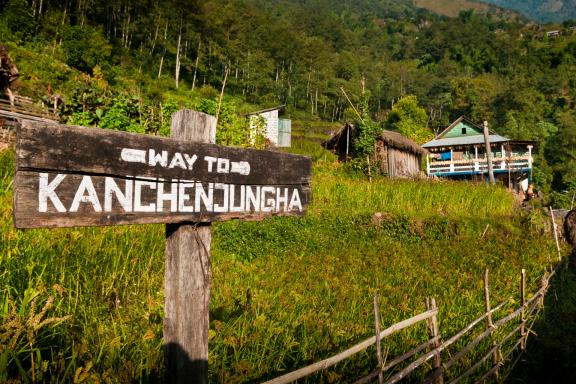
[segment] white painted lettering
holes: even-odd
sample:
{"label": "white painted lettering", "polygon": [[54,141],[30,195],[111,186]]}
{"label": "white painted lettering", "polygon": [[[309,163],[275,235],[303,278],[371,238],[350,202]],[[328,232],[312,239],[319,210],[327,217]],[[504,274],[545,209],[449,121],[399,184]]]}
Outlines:
{"label": "white painted lettering", "polygon": [[160,153],[156,153],[154,149],[149,149],[148,162],[149,166],[155,166],[159,163],[162,167],[166,167],[168,163],[168,155],[167,151],[163,151]]}
{"label": "white painted lettering", "polygon": [[276,204],[274,198],[266,198],[266,194],[269,193],[274,193],[276,188],[268,186],[266,186],[261,188],[261,211],[264,212],[272,212],[274,209]]}
{"label": "white painted lettering", "polygon": [[218,158],[217,163],[217,173],[229,173],[230,169],[230,162],[228,159],[222,158]]}
{"label": "white painted lettering", "polygon": [[282,202],[284,205],[284,211],[288,211],[287,207],[288,205],[289,192],[288,188],[284,188],[284,195],[280,194],[282,193],[282,188],[276,188],[276,203],[275,210],[276,212],[280,212],[280,206]]}
{"label": "white painted lettering", "polygon": [[48,184],[48,173],[39,173],[39,203],[38,212],[47,212],[47,202],[49,198],[50,200],[58,212],[66,212],[66,209],[56,194],[55,190],[58,186],[64,179],[67,176],[63,174],[59,174]]}
{"label": "white painted lettering", "polygon": [[288,211],[291,211],[293,208],[294,207],[298,208],[299,212],[303,210],[300,198],[298,189],[294,189],[288,208]]}
{"label": "white painted lettering", "polygon": [[146,164],[146,151],[144,150],[133,149],[127,148],[123,148],[121,152],[121,159],[124,161],[129,162],[133,162],[142,163]]}
{"label": "white painted lettering", "polygon": [[237,173],[241,175],[249,175],[250,173],[250,164],[247,162],[243,161],[241,162],[231,162],[231,168],[230,172],[233,173]]}
{"label": "white painted lettering", "polygon": [[98,199],[92,180],[90,176],[83,176],[82,180],[79,186],[69,210],[69,212],[77,212],[79,207],[80,203],[91,203],[93,207],[95,212],[101,212],[102,208]]}
{"label": "white painted lettering", "polygon": [[187,166],[182,155],[178,152],[176,152],[173,157],[168,167],[170,168],[179,167],[185,170],[187,169]]}
{"label": "white painted lettering", "polygon": [[230,186],[229,184],[229,197],[230,195],[229,210],[231,212],[243,212],[245,208],[245,203],[246,187],[243,185],[239,186],[240,188],[240,204],[241,205],[237,206],[234,205],[235,201],[235,185],[231,184]]}
{"label": "white painted lettering", "polygon": [[185,205],[186,201],[190,200],[190,195],[186,191],[187,188],[194,188],[194,181],[179,181],[179,188],[178,193],[179,197],[178,204],[178,212],[194,212],[194,205]]}
{"label": "white painted lettering", "polygon": [[217,158],[209,156],[205,156],[204,159],[208,164],[208,172],[213,172],[213,165],[217,160]]}
{"label": "white painted lettering", "polygon": [[200,182],[197,181],[195,191],[195,212],[201,212],[200,202],[201,202],[205,205],[205,210],[211,212],[213,211],[213,200],[214,184],[209,182],[208,189],[208,194],[205,190]]}
{"label": "white painted lettering", "polygon": [[[155,203],[151,203],[148,205],[142,205],[142,188],[147,187],[153,190],[156,189],[156,182],[141,180],[143,179],[136,179],[134,182],[134,212],[155,212],[156,208]],[[156,180],[154,179],[146,178],[148,180]]]}
{"label": "white painted lettering", "polygon": [[188,165],[188,169],[191,170],[193,169],[194,164],[198,158],[197,155],[193,155],[191,158],[188,154],[184,153],[184,157]]}
{"label": "white painted lettering", "polygon": [[[245,207],[246,211],[257,212],[261,211],[260,210],[260,186],[254,187],[256,188],[256,192],[252,191],[253,186],[246,186],[246,202]],[[252,204],[252,209],[250,208],[250,204]]]}
{"label": "white painted lettering", "polygon": [[164,193],[164,187],[166,184],[163,179],[159,179],[157,185],[157,197],[156,212],[163,212],[163,201],[170,201],[170,212],[177,212],[178,200],[178,185],[177,181],[173,180],[170,184],[171,191],[168,193]]}
{"label": "white painted lettering", "polygon": [[229,184],[217,183],[215,184],[214,185],[214,190],[222,190],[223,192],[223,203],[222,205],[214,203],[214,212],[228,212],[229,210]]}
{"label": "white painted lettering", "polygon": [[105,180],[104,207],[105,212],[112,212],[112,195],[114,194],[119,204],[121,205],[125,212],[132,212],[133,180],[129,179],[125,179],[125,191],[123,192],[118,186],[115,180],[111,177],[106,177]]}

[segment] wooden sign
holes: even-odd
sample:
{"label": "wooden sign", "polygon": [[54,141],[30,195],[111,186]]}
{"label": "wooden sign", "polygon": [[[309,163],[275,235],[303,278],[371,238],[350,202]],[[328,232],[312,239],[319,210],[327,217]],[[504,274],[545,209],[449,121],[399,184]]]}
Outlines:
{"label": "wooden sign", "polygon": [[58,125],[34,124],[17,128],[16,161],[16,172],[14,184],[14,225],[18,228],[82,226],[153,223],[208,222],[237,218],[256,220],[272,215],[303,216],[311,198],[311,160],[307,157],[271,151],[229,147],[203,143],[193,143],[167,138],[99,129]]}

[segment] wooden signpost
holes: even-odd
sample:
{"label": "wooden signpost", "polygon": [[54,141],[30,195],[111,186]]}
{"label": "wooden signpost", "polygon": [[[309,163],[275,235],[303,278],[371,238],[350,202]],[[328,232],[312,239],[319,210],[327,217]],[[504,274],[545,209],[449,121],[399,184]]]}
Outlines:
{"label": "wooden signpost", "polygon": [[270,151],[227,147],[213,144],[216,122],[214,117],[189,110],[183,110],[174,114],[172,122],[172,139],[92,128],[42,124],[28,125],[17,128],[16,167],[14,186],[14,225],[18,228],[58,227],[158,223],[166,223],[166,255],[164,339],[168,382],[207,382],[209,289],[211,284],[210,265],[211,222],[233,219],[259,220],[272,215],[303,216],[311,198],[311,160],[307,157]]}

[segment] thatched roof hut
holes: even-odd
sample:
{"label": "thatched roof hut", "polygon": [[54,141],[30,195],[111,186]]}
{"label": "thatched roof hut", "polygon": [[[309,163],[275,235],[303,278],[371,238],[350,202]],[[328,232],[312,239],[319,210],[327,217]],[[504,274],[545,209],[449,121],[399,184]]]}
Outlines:
{"label": "thatched roof hut", "polygon": [[418,144],[399,133],[394,131],[384,130],[381,135],[380,140],[387,144],[390,148],[394,148],[403,151],[409,152],[416,155],[424,155],[428,152]]}
{"label": "thatched roof hut", "polygon": [[[422,171],[421,168],[422,156],[428,152],[420,146],[420,145],[397,132],[384,130],[376,141],[374,154],[371,159],[371,163],[383,173],[391,177],[413,177],[420,176]],[[352,144],[357,133],[357,129],[353,124],[347,123],[342,129],[337,132],[328,140],[322,143],[322,146],[338,155],[340,161],[345,161],[349,158],[354,156]]]}

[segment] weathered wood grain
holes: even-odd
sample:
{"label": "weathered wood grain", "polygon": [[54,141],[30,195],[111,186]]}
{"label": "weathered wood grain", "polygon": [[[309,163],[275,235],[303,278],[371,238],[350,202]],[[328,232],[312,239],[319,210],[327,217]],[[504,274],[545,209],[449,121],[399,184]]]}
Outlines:
{"label": "weathered wood grain", "polygon": [[[44,124],[27,124],[17,129],[16,170],[29,170],[62,171],[114,176],[136,176],[172,179],[191,179],[209,182],[236,183],[259,185],[290,184],[309,184],[311,175],[311,160],[305,156],[295,155],[272,151],[230,147],[205,143],[188,142],[177,139],[92,128]],[[206,161],[205,157],[224,159],[237,163],[246,162],[251,166],[248,175],[235,172],[223,173],[216,170],[218,163]],[[126,149],[144,151],[146,163],[122,161],[122,153]],[[160,161],[150,166],[150,150],[161,158],[165,150],[166,166],[162,166]],[[197,157],[191,170],[184,155]]]}
{"label": "weathered wood grain", "polygon": [[[301,199],[302,210],[295,208],[288,210],[286,204],[275,199],[275,194],[270,192],[262,193],[262,186],[220,185],[228,190],[227,205],[224,201],[225,190],[220,188],[212,188],[212,210],[203,201],[203,192],[209,195],[214,183],[193,183],[165,181],[157,181],[139,178],[125,178],[71,174],[43,173],[27,171],[20,171],[16,173],[14,184],[14,224],[16,228],[26,228],[115,225],[126,224],[200,222],[223,221],[237,218],[245,220],[261,220],[268,216],[303,216],[312,196],[310,186],[279,185],[275,186],[283,199],[286,190],[290,196],[296,191]],[[65,176],[54,191],[56,202],[49,197],[42,199],[46,204],[45,211],[41,213],[39,188],[41,175],[46,175],[47,183],[54,182],[59,175]],[[75,211],[74,201],[79,192],[79,187],[86,176],[90,179],[96,193],[96,199],[90,202],[79,202]],[[131,186],[131,203],[122,205],[116,193],[107,193],[114,184],[126,197],[127,183]],[[159,205],[159,188],[168,195],[176,189],[176,199],[163,199]],[[246,199],[248,189],[255,195],[259,195],[259,202],[254,199]],[[58,212],[58,200],[62,206],[66,212]],[[242,203],[242,192],[244,188],[244,209],[240,210]],[[88,196],[87,190],[81,191],[81,195]],[[183,189],[180,185],[195,185]],[[195,212],[184,212],[191,209]],[[196,202],[196,194],[200,196]],[[179,194],[180,189],[185,193]]]}
{"label": "weathered wood grain", "polygon": [[[208,382],[208,350],[209,308],[211,281],[210,252],[211,242],[211,224],[190,224],[184,225],[168,224],[166,228],[165,308],[164,327],[164,344],[167,378],[167,383],[195,383],[204,384]],[[195,141],[214,142],[216,127],[216,118],[204,114],[187,110],[180,110],[172,116],[171,136],[186,141]]]}
{"label": "weathered wood grain", "polygon": [[208,142],[214,140],[214,132],[202,138],[206,143],[189,142],[190,133],[182,133],[184,139],[164,138],[98,129],[57,125],[27,124],[17,129],[15,190],[14,199],[14,223],[17,228],[113,225],[125,224],[201,222],[221,221],[237,218],[256,220],[275,215],[302,216],[311,200],[311,162],[309,158],[277,152],[219,146]]}

